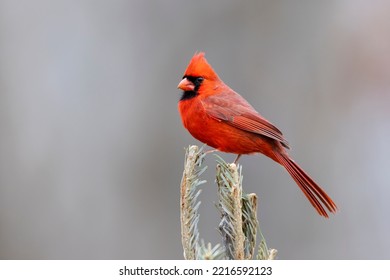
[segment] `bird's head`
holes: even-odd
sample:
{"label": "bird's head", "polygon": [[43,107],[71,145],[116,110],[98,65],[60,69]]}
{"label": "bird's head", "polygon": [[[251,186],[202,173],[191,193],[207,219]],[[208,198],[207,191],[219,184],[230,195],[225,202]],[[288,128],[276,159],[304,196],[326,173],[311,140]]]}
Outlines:
{"label": "bird's head", "polygon": [[207,61],[204,56],[205,54],[202,52],[195,54],[192,58],[184,73],[183,79],[181,81],[178,85],[179,89],[183,90],[183,95],[181,100],[184,100],[192,98],[200,94],[205,93],[204,88],[215,88],[213,87],[205,87],[206,84],[212,85],[212,84],[220,81],[218,76]]}

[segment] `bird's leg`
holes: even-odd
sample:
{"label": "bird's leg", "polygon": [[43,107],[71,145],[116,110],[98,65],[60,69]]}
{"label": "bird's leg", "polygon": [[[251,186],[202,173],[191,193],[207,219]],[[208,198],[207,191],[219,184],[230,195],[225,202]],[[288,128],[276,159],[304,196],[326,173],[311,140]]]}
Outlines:
{"label": "bird's leg", "polygon": [[234,159],[234,164],[238,164],[237,163],[242,154],[238,154],[235,160]]}

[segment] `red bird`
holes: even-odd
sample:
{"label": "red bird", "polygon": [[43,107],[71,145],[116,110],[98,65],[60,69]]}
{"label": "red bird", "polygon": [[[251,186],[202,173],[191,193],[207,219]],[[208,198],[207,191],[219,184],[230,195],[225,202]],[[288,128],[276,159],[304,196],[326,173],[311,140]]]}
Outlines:
{"label": "red bird", "polygon": [[262,153],[283,166],[295,181],[309,201],[321,216],[328,217],[327,210],[333,213],[337,210],[337,206],[321,187],[314,182],[305,171],[304,171],[291,159],[286,150],[289,146],[281,131],[258,113],[244,98],[234,91],[223,82],[208,63],[203,53],[196,53],[191,60],[178,87],[183,91],[178,107],[184,127],[198,140],[220,151],[237,154],[236,163],[242,154]]}

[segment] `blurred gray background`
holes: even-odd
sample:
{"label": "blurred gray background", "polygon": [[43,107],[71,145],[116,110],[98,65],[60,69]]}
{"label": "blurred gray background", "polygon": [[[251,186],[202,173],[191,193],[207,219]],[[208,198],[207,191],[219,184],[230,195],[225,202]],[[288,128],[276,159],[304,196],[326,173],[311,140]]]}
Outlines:
{"label": "blurred gray background", "polygon": [[[329,193],[341,210],[326,221],[317,214],[285,170],[263,156],[246,156],[242,158],[245,191],[259,194],[261,227],[270,247],[278,249],[280,259],[390,259],[390,187],[390,1],[120,1],[43,1],[22,1],[0,0],[0,259],[182,259],[179,216],[179,191],[185,147],[197,143],[182,126],[176,105],[181,92],[176,88],[191,57],[197,51],[205,51],[207,59],[225,82],[245,97],[258,111],[281,129],[292,146],[291,156]],[[217,231],[219,215],[214,205],[216,189],[214,182],[215,156],[209,155],[206,160],[208,185],[203,186],[200,222],[201,237],[215,244],[221,240]],[[221,154],[228,161],[234,160],[234,155]]]}

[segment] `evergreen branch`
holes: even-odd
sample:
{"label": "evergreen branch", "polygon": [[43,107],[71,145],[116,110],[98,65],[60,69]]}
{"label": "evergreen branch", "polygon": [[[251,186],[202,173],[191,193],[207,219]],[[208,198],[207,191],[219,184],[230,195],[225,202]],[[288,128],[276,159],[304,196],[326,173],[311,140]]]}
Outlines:
{"label": "evergreen branch", "polygon": [[241,177],[238,173],[238,168],[234,163],[229,165],[220,158],[218,161],[216,178],[217,178],[218,191],[219,195],[219,207],[222,217],[219,225],[219,229],[223,239],[223,244],[226,250],[227,259],[243,260],[245,256],[244,251],[244,246],[245,236],[243,231],[242,210],[241,198],[242,194]]}
{"label": "evergreen branch", "polygon": [[276,256],[278,251],[275,249],[270,249],[269,252],[268,256],[268,260],[275,260]]}
{"label": "evergreen branch", "polygon": [[197,166],[200,166],[203,159],[202,149],[200,149],[196,146],[190,146],[186,151],[186,155],[183,174],[181,184],[181,227],[182,243],[184,251],[184,258],[188,260],[192,260],[196,259],[197,255],[199,237],[198,224],[199,218],[198,209],[201,201],[196,202],[201,190],[197,190],[198,186],[206,182],[199,179],[199,175],[204,172],[207,166],[202,169],[198,169]]}
{"label": "evergreen branch", "polygon": [[243,194],[242,199],[242,210],[243,230],[245,237],[244,247],[245,259],[249,260],[253,259],[255,249],[256,245],[256,236],[258,224],[257,215],[257,198],[256,194],[252,193],[250,194]]}
{"label": "evergreen branch", "polygon": [[258,252],[256,258],[258,260],[273,260],[276,258],[277,250],[275,249],[268,249],[265,239],[259,227],[259,231],[261,238],[261,240],[259,245]]}
{"label": "evergreen branch", "polygon": [[218,155],[216,180],[218,187],[218,191],[219,201],[217,206],[221,213],[221,221],[219,225],[219,230],[222,236],[222,247],[218,244],[214,247],[209,243],[205,246],[204,240],[199,244],[199,234],[198,227],[199,215],[198,211],[200,204],[197,200],[201,191],[198,186],[206,182],[199,177],[208,167],[201,167],[205,153],[196,146],[190,146],[186,151],[183,175],[181,183],[181,224],[182,242],[184,253],[184,258],[189,260],[200,259],[204,260],[227,259],[253,259],[256,243],[257,230],[260,234],[261,238],[256,259],[261,260],[270,260],[275,259],[277,251],[274,249],[268,249],[264,238],[261,232],[257,218],[257,198],[256,194],[244,194],[242,190],[242,181],[241,166],[238,167],[234,164],[228,164]]}
{"label": "evergreen branch", "polygon": [[212,247],[211,243],[208,243],[206,247],[205,242],[202,240],[201,244],[198,249],[197,254],[198,252],[197,257],[196,259],[201,260],[221,260],[225,259],[225,251],[223,247],[222,248],[220,244],[215,245],[217,246]]}
{"label": "evergreen branch", "polygon": [[256,259],[261,260],[268,260],[269,256],[269,251],[265,242],[265,240],[262,235],[262,238],[260,242],[258,250],[258,255],[257,253]]}

